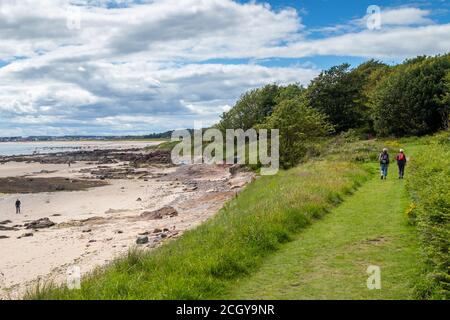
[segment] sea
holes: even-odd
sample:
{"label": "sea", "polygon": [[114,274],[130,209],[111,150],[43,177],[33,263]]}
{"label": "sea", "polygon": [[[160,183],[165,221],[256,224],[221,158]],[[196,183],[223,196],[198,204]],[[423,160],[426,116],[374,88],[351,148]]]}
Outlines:
{"label": "sea", "polygon": [[43,142],[0,142],[0,156],[11,156],[41,154],[46,154],[64,152],[70,152],[84,150],[86,151],[100,149],[121,149],[142,148],[153,145],[158,144],[158,142],[152,141],[47,141]]}

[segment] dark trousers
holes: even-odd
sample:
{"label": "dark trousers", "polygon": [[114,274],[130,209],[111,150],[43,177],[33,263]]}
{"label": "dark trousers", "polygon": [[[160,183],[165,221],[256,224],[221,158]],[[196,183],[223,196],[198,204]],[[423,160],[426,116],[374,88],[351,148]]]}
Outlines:
{"label": "dark trousers", "polygon": [[387,177],[388,173],[388,169],[389,165],[387,164],[380,164],[381,174],[382,176]]}
{"label": "dark trousers", "polygon": [[16,214],[20,214],[21,213],[20,206],[16,206]]}
{"label": "dark trousers", "polygon": [[407,165],[403,162],[398,162],[399,176],[401,178],[405,177],[404,176],[405,165]]}

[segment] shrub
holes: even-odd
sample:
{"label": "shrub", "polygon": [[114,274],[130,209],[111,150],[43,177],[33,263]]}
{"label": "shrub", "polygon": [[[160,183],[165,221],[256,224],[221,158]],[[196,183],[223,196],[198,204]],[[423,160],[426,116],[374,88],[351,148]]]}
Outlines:
{"label": "shrub", "polygon": [[284,168],[290,168],[296,165],[307,155],[309,150],[312,155],[317,153],[317,147],[315,143],[318,139],[329,134],[333,131],[333,127],[327,122],[326,116],[312,108],[307,106],[306,100],[295,99],[291,100],[285,100],[280,103],[264,125],[260,126],[263,128],[272,129],[279,129],[280,135],[280,165]]}
{"label": "shrub", "polygon": [[409,207],[406,209],[405,214],[408,221],[411,225],[415,225],[416,223],[417,216],[416,211],[417,206],[414,202],[412,203],[411,203]]}
{"label": "shrub", "polygon": [[428,145],[423,147],[411,163],[411,178],[408,182],[408,188],[417,206],[415,211],[417,226],[421,235],[421,242],[423,250],[423,254],[427,267],[424,271],[424,279],[417,287],[417,294],[421,298],[450,299],[450,256],[449,252],[450,240],[450,135],[446,133],[432,139]]}

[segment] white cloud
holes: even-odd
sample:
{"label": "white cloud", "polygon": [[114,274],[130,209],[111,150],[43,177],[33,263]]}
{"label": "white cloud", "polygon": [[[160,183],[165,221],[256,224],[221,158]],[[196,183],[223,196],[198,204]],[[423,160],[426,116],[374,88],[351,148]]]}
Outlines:
{"label": "white cloud", "polygon": [[442,53],[450,52],[450,24],[443,25],[434,25],[411,28],[406,27],[383,29],[376,31],[365,30],[317,40],[304,41],[281,48],[272,48],[263,53],[265,56],[282,57],[304,57],[320,55],[354,56],[358,57],[379,58],[396,58],[401,59],[425,54],[432,55]]}
{"label": "white cloud", "polygon": [[[389,9],[381,11],[381,21],[382,25],[387,26],[401,26],[422,25],[433,24],[433,20],[429,18],[431,11],[418,8],[411,8],[405,7],[403,8]],[[367,16],[363,19],[366,20]]]}
{"label": "white cloud", "polygon": [[[321,55],[332,55],[389,58],[399,58],[450,51],[450,24],[435,24],[429,19],[430,11],[413,8],[388,9],[382,13],[383,29],[372,33],[362,27],[363,18],[348,23],[353,28],[339,27],[341,34],[314,40],[307,37],[308,29],[304,26],[298,13],[292,9],[273,10],[270,6],[253,2],[243,4],[228,0],[174,0],[142,1],[139,5],[130,0],[49,0],[45,1],[29,0],[18,1],[2,0],[0,8],[0,59],[11,63],[0,69],[0,135],[38,134],[111,133],[141,133],[184,126],[192,127],[194,119],[212,124],[223,111],[227,110],[245,90],[273,82],[283,83],[296,82],[307,84],[319,71],[312,66],[265,67],[257,64],[265,59],[307,57]],[[76,4],[80,12],[80,29],[69,29],[66,24],[71,5]],[[230,58],[251,60],[246,64],[233,64]]]}

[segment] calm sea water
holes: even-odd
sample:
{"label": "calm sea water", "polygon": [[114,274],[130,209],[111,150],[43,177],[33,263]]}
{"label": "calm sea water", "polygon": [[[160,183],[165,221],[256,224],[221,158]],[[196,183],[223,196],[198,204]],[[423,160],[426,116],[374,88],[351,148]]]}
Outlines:
{"label": "calm sea water", "polygon": [[62,142],[57,141],[53,142],[0,142],[0,156],[23,155],[40,154],[44,154],[62,152],[66,152],[82,150],[109,149],[143,148],[147,146],[157,144],[157,142],[131,141],[100,141],[96,142],[80,141],[76,141]]}

